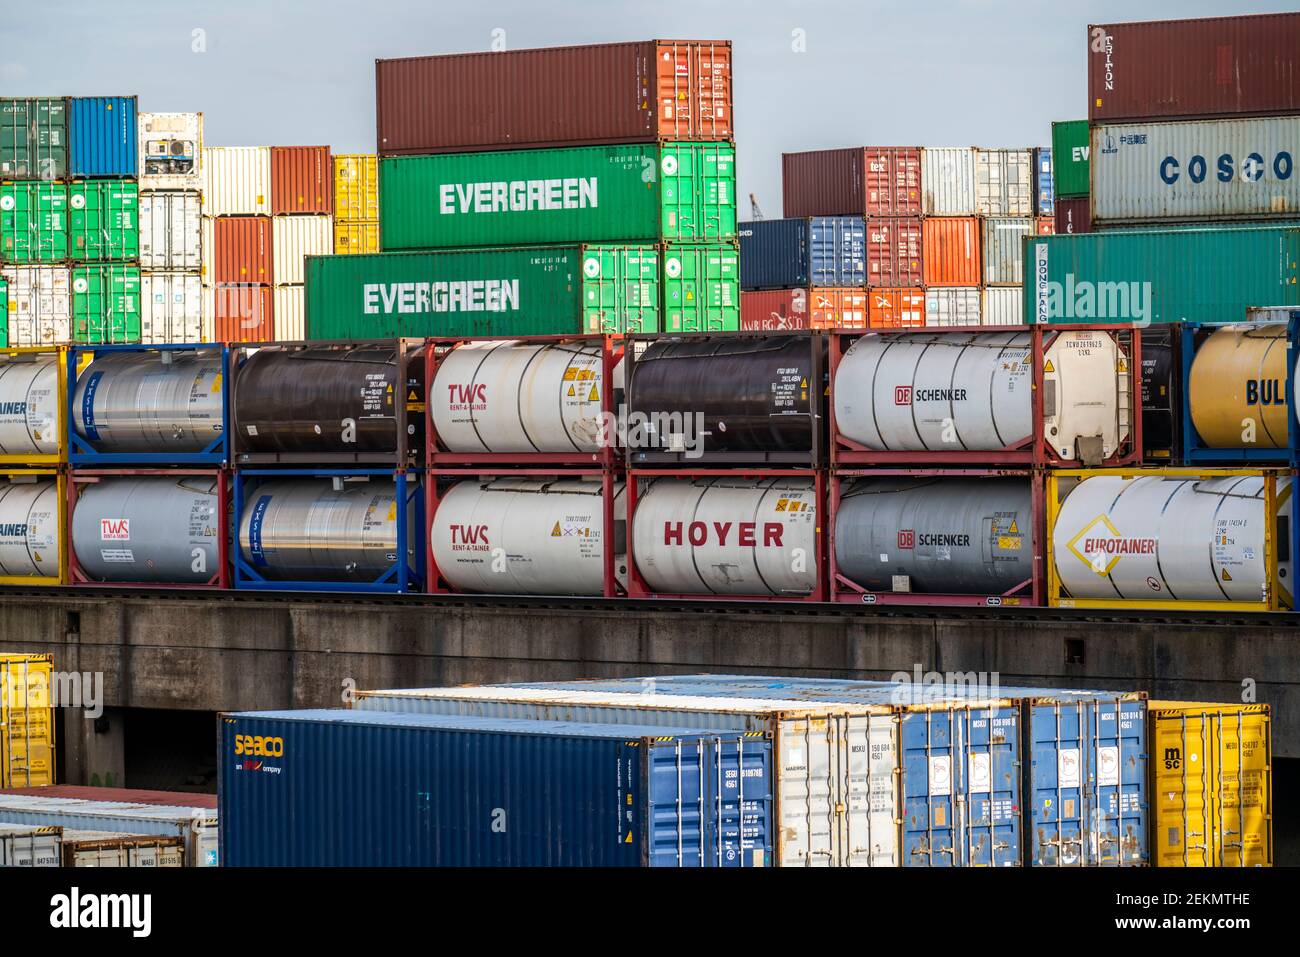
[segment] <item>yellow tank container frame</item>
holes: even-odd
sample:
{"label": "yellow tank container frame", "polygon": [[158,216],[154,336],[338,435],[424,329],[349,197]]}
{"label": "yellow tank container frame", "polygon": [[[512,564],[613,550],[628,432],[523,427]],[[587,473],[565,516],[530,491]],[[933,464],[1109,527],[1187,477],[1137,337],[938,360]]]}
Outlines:
{"label": "yellow tank container frame", "polygon": [[[1190,366],[1188,397],[1191,419],[1203,445],[1212,448],[1235,448],[1256,446],[1262,449],[1286,448],[1288,444],[1288,409],[1286,403],[1288,372],[1287,323],[1258,323],[1216,328],[1197,348]],[[1254,435],[1253,443],[1248,440],[1248,431]]]}
{"label": "yellow tank container frame", "polygon": [[344,255],[349,254],[380,253],[379,222],[360,222],[335,220],[333,233],[334,253]]}
{"label": "yellow tank container frame", "polygon": [[377,222],[380,216],[379,205],[379,171],[378,157],[373,154],[336,154],[333,158],[334,217],[338,220],[361,222]]}
{"label": "yellow tank container frame", "polygon": [[1271,715],[1269,705],[1163,701],[1148,702],[1149,765],[1151,780],[1151,845],[1153,864],[1163,867],[1238,867],[1273,866]]}
{"label": "yellow tank container frame", "polygon": [[55,784],[56,755],[55,723],[51,697],[52,657],[47,654],[0,654],[0,787],[27,787]]}
{"label": "yellow tank container frame", "polygon": [[[0,585],[37,585],[50,586],[68,584],[68,546],[69,526],[67,512],[67,472],[61,469],[49,468],[32,468],[28,469],[0,469],[0,489],[7,483],[19,483],[36,482],[46,479],[54,479],[56,483],[57,513],[56,517],[57,559],[57,575],[12,575],[0,574]],[[31,559],[37,563],[43,560],[34,552]]]}
{"label": "yellow tank container frame", "polygon": [[0,451],[0,464],[25,465],[58,465],[68,462],[68,448],[66,358],[67,346],[22,346],[0,349],[0,375],[4,374],[5,368],[12,364],[40,362],[44,359],[53,359],[57,368],[57,380],[55,400],[56,415],[54,425],[58,450],[52,453],[10,452]]}

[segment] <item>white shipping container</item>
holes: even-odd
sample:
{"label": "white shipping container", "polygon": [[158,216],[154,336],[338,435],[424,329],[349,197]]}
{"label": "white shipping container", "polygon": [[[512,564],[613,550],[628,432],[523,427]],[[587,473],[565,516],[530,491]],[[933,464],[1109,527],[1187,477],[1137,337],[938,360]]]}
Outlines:
{"label": "white shipping container", "polygon": [[271,155],[269,147],[205,147],[203,151],[202,170],[204,202],[204,212],[209,216],[269,214],[271,210]]}
{"label": "white shipping container", "polygon": [[981,322],[982,301],[980,287],[931,287],[926,290],[926,326],[933,327],[978,326]]}
{"label": "white shipping container", "polygon": [[975,151],[973,148],[922,148],[922,184],[925,216],[968,216],[976,214]]}
{"label": "white shipping container", "polygon": [[1034,219],[1006,218],[990,218],[982,220],[982,252],[984,285],[1024,285],[1024,247],[1026,237],[1036,235],[1036,224]]}
{"label": "white shipping container", "polygon": [[1031,151],[1010,149],[976,149],[975,154],[976,178],[976,207],[979,215],[1003,217],[1030,217],[1036,214],[1034,165]]}
{"label": "white shipping container", "polygon": [[0,867],[61,867],[62,828],[31,825],[0,823]]}
{"label": "white shipping container", "polygon": [[202,144],[203,113],[156,113],[140,112],[138,118],[139,189],[143,190],[199,190],[203,188],[202,175]]}
{"label": "white shipping container", "polygon": [[68,344],[71,340],[71,289],[70,270],[64,267],[48,266],[9,266],[1,270],[8,283],[8,305],[9,345],[16,346],[49,345]]}
{"label": "white shipping container", "polygon": [[165,272],[143,272],[141,278],[141,341],[147,344],[188,343],[212,341],[204,336],[204,294],[200,277],[193,273]]}
{"label": "white shipping container", "polygon": [[329,215],[287,215],[274,217],[272,221],[273,275],[278,284],[295,285],[305,283],[304,257],[311,255],[330,255],[333,251],[333,218]]}
{"label": "white shipping container", "polygon": [[216,810],[198,807],[155,805],[0,793],[0,819],[23,824],[55,825],[65,828],[92,830],[112,830],[146,834],[173,835],[184,839],[186,847],[186,866],[219,867],[219,830]]}
{"label": "white shipping container", "polygon": [[997,326],[1020,325],[1024,324],[1023,313],[1023,286],[1001,286],[986,288],[983,292],[982,326]]}
{"label": "white shipping container", "polygon": [[1292,167],[1300,152],[1300,117],[1291,116],[1162,123],[1103,125],[1091,130],[1092,223],[1130,223],[1295,217],[1300,214],[1300,174]]}
{"label": "white shipping container", "polygon": [[140,236],[140,267],[145,270],[168,271],[199,271],[203,264],[202,209],[201,195],[197,192],[142,192],[139,202]]}
{"label": "white shipping container", "polygon": [[278,341],[296,341],[305,339],[305,289],[304,285],[283,286],[277,285],[273,292],[273,317],[274,339]]}

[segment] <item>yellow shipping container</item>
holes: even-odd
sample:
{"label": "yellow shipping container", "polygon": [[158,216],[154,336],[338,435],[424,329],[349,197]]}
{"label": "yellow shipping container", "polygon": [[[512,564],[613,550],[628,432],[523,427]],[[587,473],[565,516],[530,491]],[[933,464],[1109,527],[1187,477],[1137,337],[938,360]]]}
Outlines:
{"label": "yellow shipping container", "polygon": [[1153,863],[1165,867],[1272,866],[1271,719],[1269,706],[1150,700],[1148,722],[1154,813],[1152,817]]}
{"label": "yellow shipping container", "polygon": [[379,239],[379,224],[375,222],[348,222],[335,219],[334,228],[334,254],[375,253],[380,252]]}
{"label": "yellow shipping container", "polygon": [[55,728],[51,697],[52,664],[50,654],[0,654],[0,787],[41,786],[55,784]]}
{"label": "yellow shipping container", "polygon": [[372,154],[337,154],[333,156],[334,166],[334,214],[336,218],[356,222],[375,222],[379,219],[378,158]]}

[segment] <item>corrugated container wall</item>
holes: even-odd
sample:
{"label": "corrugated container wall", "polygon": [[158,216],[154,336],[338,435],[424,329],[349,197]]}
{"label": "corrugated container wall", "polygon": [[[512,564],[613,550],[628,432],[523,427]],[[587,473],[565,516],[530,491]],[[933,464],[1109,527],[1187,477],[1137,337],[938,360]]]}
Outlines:
{"label": "corrugated container wall", "polygon": [[1065,234],[1086,233],[1091,231],[1090,206],[1090,200],[1088,196],[1077,198],[1057,198],[1054,226],[1054,234]]}
{"label": "corrugated container wall", "polygon": [[210,341],[204,338],[204,299],[201,278],[196,273],[146,271],[141,274],[141,342],[150,344],[183,343]]}
{"label": "corrugated container wall", "polygon": [[1018,286],[1002,286],[1000,287],[989,287],[983,290],[981,325],[991,326],[1023,325],[1023,289]]}
{"label": "corrugated container wall", "polygon": [[[276,216],[271,221],[273,260],[272,274],[277,284],[301,284],[305,281],[304,264],[305,256],[326,255],[332,253],[333,239],[332,218],[326,215],[307,216]],[[251,281],[251,279],[227,280],[230,281]]]}
{"label": "corrugated container wall", "polygon": [[67,267],[31,266],[9,266],[2,270],[8,285],[8,318],[9,346],[23,346],[65,344],[72,341],[71,306],[71,273]]}
{"label": "corrugated container wall", "polygon": [[62,860],[62,828],[0,823],[0,868],[21,867],[60,867]]}
{"label": "corrugated container wall", "polygon": [[972,216],[977,214],[975,162],[975,150],[971,148],[928,148],[922,148],[922,173],[921,182],[924,198],[924,215],[929,216]]}
{"label": "corrugated container wall", "polygon": [[333,158],[334,180],[334,215],[337,220],[347,220],[361,222],[377,222],[379,218],[379,176],[378,157],[373,154],[335,154]]}
{"label": "corrugated container wall", "polygon": [[274,340],[273,286],[229,284],[205,288],[205,297],[211,296],[212,305],[210,310],[205,300],[205,315],[213,316],[213,330],[217,341],[230,342],[264,342]]}
{"label": "corrugated container wall", "polygon": [[969,217],[952,218],[930,217],[923,221],[923,240],[924,284],[928,286],[953,285],[979,285],[982,279],[981,266],[981,224],[977,218]]}
{"label": "corrugated container wall", "polygon": [[53,785],[55,776],[55,726],[51,694],[52,660],[50,655],[26,654],[0,654],[0,787]]}
{"label": "corrugated container wall", "polygon": [[331,214],[333,206],[333,167],[328,146],[304,146],[282,147],[270,147],[271,185],[271,212],[276,215],[287,214]]}
{"label": "corrugated container wall", "polygon": [[923,280],[923,237],[922,220],[918,218],[872,218],[867,220],[867,284],[874,285],[901,287],[922,285]]}
{"label": "corrugated container wall", "polygon": [[977,149],[975,153],[976,175],[976,206],[979,215],[990,217],[1025,217],[1035,215],[1036,207],[1035,190],[1036,178],[1031,151],[1007,149]]}
{"label": "corrugated container wall", "polygon": [[66,101],[62,98],[0,98],[0,179],[64,179],[67,175],[68,153],[67,137],[68,129]]}
{"label": "corrugated container wall", "polygon": [[26,262],[59,262],[68,259],[68,187],[65,183],[38,181],[0,182],[0,261],[17,263]]}
{"label": "corrugated container wall", "polygon": [[1023,249],[1026,238],[1037,234],[1034,219],[1006,218],[988,218],[983,221],[983,284],[988,286],[1003,285],[1022,285],[1024,281]]}
{"label": "corrugated container wall", "polygon": [[376,61],[378,153],[392,155],[588,144],[730,139],[733,135],[731,52],[730,41],[651,41],[409,58]]}
{"label": "corrugated container wall", "polygon": [[928,286],[926,290],[926,327],[953,327],[976,326],[980,325],[983,305],[981,291],[978,287],[948,287]]}
{"label": "corrugated container wall", "polygon": [[870,328],[915,328],[925,326],[925,293],[923,288],[898,288],[878,287],[868,290],[869,303],[868,318]]}
{"label": "corrugated container wall", "polygon": [[77,180],[68,185],[68,218],[69,256],[73,261],[132,261],[139,259],[139,200],[138,185],[134,179],[92,180]]}
{"label": "corrugated container wall", "polygon": [[171,806],[104,800],[83,800],[16,794],[0,794],[0,819],[16,823],[49,825],[88,830],[110,830],[124,833],[178,836],[185,841],[186,866],[218,866],[219,831],[217,813],[206,807]]}
{"label": "corrugated container wall", "polygon": [[787,288],[801,286],[861,286],[866,284],[865,248],[865,221],[855,215],[755,221],[740,224],[741,289]]}
{"label": "corrugated container wall", "polygon": [[661,332],[678,332],[738,331],[740,327],[740,283],[739,250],[737,243],[667,243],[662,245],[662,308],[660,316]]}
{"label": "corrugated container wall", "polygon": [[756,291],[741,291],[741,331],[787,331],[810,329],[809,289],[776,289]]}
{"label": "corrugated container wall", "polygon": [[1300,106],[1300,13],[1290,13],[1088,26],[1087,35],[1089,118],[1094,122],[1298,113]]}
{"label": "corrugated container wall", "polygon": [[73,97],[68,100],[69,175],[75,177],[136,177],[138,170],[137,147],[137,97]]}
{"label": "corrugated container wall", "polygon": [[176,190],[197,191],[202,189],[203,114],[199,112],[183,113],[159,113],[141,112],[138,118],[139,181],[142,190]]}
{"label": "corrugated container wall", "polygon": [[1300,175],[1293,175],[1296,157],[1300,157],[1300,116],[1095,126],[1092,131],[1092,164],[1091,217],[1094,223],[1204,222],[1214,220],[1300,216]]}
{"label": "corrugated container wall", "polygon": [[213,240],[206,262],[208,281],[215,284],[230,283],[271,283],[273,279],[273,263],[272,218],[263,216],[224,216],[211,219]]}
{"label": "corrugated container wall", "polygon": [[1055,199],[1052,149],[1045,147],[1040,147],[1033,151],[1035,167],[1036,211],[1035,216],[1051,216],[1054,211],[1054,197]]}
{"label": "corrugated container wall", "polygon": [[140,195],[140,266],[146,270],[171,270],[192,271],[200,269],[203,264],[201,198],[198,192],[145,192]]}
{"label": "corrugated container wall", "polygon": [[783,154],[783,207],[785,217],[835,216],[846,215],[869,216],[918,216],[922,213],[920,148],[910,147],[856,147],[852,148]]}
{"label": "corrugated container wall", "polygon": [[334,240],[333,253],[338,254],[359,254],[380,252],[380,227],[378,222],[369,223],[339,220],[334,220]]}
{"label": "corrugated container wall", "polygon": [[267,214],[271,213],[271,152],[269,147],[204,147],[202,165],[204,212],[210,216]]}
{"label": "corrugated container wall", "polygon": [[1053,122],[1052,126],[1053,158],[1053,171],[1056,199],[1058,203],[1064,198],[1087,197],[1090,187],[1090,165],[1089,161],[1090,147],[1089,124],[1087,120]]}
{"label": "corrugated container wall", "polygon": [[71,272],[73,341],[82,344],[120,344],[139,343],[141,334],[140,269],[130,265],[74,265]]}
{"label": "corrugated container wall", "polygon": [[273,319],[274,339],[278,341],[298,341],[306,338],[305,321],[305,287],[301,285],[279,285],[274,288],[274,314]]}

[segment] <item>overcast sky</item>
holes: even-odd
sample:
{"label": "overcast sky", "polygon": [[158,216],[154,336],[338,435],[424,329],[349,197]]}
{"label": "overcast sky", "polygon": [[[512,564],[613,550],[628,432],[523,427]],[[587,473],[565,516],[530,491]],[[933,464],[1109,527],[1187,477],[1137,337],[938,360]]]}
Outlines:
{"label": "overcast sky", "polygon": [[[767,217],[780,216],[780,153],[848,145],[1046,145],[1052,120],[1086,116],[1085,41],[1087,23],[1280,11],[1298,6],[1295,1],[1045,0],[728,0],[472,0],[207,0],[87,0],[61,3],[7,3],[0,19],[0,91],[5,95],[138,94],[143,111],[203,111],[208,145],[329,144],[336,152],[374,151],[374,58],[487,50],[499,29],[509,49],[663,37],[733,40],[740,196],[755,192]],[[792,49],[801,36],[805,51]]]}

